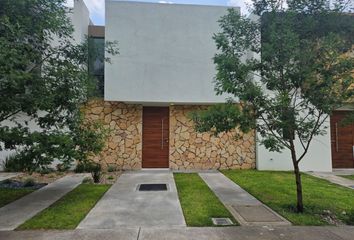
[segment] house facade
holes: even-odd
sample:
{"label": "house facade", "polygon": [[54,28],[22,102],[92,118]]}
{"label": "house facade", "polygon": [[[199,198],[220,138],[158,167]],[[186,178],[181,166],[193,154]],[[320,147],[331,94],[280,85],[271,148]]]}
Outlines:
{"label": "house facade", "polygon": [[[104,98],[90,101],[84,109],[88,120],[100,120],[110,130],[105,149],[93,159],[105,165],[115,165],[123,169],[160,168],[169,168],[177,170],[194,169],[250,169],[256,167],[255,131],[252,131],[236,139],[237,130],[215,136],[209,133],[196,133],[192,120],[188,116],[191,112],[205,108],[210,105],[224,102],[227,96],[216,96],[213,85],[215,70],[212,59],[217,49],[211,36],[219,30],[218,19],[227,13],[227,7],[219,7],[187,5],[141,3],[114,1],[106,1],[106,25],[104,29],[104,37],[106,41],[118,41],[120,54],[110,57],[112,63],[104,65]],[[103,37],[89,31],[91,37]]]}

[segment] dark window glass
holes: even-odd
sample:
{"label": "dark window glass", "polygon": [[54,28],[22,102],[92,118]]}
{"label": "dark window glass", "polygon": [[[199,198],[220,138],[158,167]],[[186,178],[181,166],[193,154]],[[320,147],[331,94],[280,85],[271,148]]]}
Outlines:
{"label": "dark window glass", "polygon": [[105,39],[103,38],[98,38],[90,37],[88,42],[89,46],[89,65],[88,63],[89,73],[96,79],[97,83],[97,91],[99,96],[103,96],[104,94],[104,57],[105,43]]}

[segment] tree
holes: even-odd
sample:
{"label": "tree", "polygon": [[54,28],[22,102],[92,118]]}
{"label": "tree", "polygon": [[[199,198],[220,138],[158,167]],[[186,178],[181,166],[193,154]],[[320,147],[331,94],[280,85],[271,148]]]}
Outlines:
{"label": "tree", "polygon": [[259,19],[253,21],[241,15],[233,9],[229,9],[228,14],[222,17],[219,22],[222,31],[214,36],[218,51],[214,58],[217,71],[215,79],[215,87],[217,94],[226,93],[233,96],[225,105],[212,106],[208,110],[194,113],[192,117],[195,122],[197,131],[212,131],[217,133],[239,127],[244,133],[254,128],[260,135],[259,143],[265,146],[269,151],[283,152],[286,148],[291,155],[296,183],[297,199],[297,212],[303,212],[303,203],[301,177],[299,164],[309,150],[313,138],[326,132],[324,124],[331,112],[349,102],[353,94],[353,78],[354,60],[353,55],[348,53],[353,51],[354,37],[354,19],[353,15],[342,13],[346,8],[344,1],[336,1],[331,6],[324,0],[253,0],[253,14]]}
{"label": "tree", "polygon": [[[79,160],[88,156],[81,151],[96,153],[102,144],[103,132],[97,124],[89,126],[83,122],[80,110],[80,105],[89,99],[95,87],[95,83],[88,73],[87,67],[88,51],[88,43],[75,44],[72,37],[73,28],[67,14],[70,10],[64,6],[65,0],[24,0],[18,1],[2,0],[0,4],[0,143],[0,150],[7,149],[17,149],[19,155],[23,161],[25,168],[29,170],[48,165],[54,159],[58,159],[68,163],[75,159]],[[106,44],[108,53],[117,54],[116,42],[111,42]],[[30,128],[29,122],[33,122],[41,128],[36,130]],[[89,137],[91,141],[89,146],[82,140]]]}

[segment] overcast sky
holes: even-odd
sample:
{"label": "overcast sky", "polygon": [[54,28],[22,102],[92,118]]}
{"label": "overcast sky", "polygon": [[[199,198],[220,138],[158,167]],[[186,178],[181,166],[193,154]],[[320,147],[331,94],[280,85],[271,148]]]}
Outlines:
{"label": "overcast sky", "polygon": [[[241,7],[241,12],[244,13],[247,11],[246,4],[244,3],[249,3],[252,1],[250,0],[163,0],[139,0],[137,1],[139,2],[150,2],[170,4],[176,3],[181,4],[191,4],[210,5],[233,6],[237,6]],[[104,25],[105,21],[104,16],[104,10],[105,0],[84,0],[84,1],[89,9],[90,13],[90,17],[92,21],[93,21],[95,25]],[[68,6],[72,6],[74,0],[67,0],[68,4]],[[138,0],[125,0],[123,1],[136,1]],[[115,0],[118,1],[120,0]]]}

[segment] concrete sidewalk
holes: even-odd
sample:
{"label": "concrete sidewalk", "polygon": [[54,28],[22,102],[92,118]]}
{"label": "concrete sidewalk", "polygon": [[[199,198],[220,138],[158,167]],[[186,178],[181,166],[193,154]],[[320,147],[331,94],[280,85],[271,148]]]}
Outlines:
{"label": "concrete sidewalk", "polygon": [[78,240],[101,240],[105,239],[114,240],[187,240],[276,240],[280,239],[293,240],[352,240],[354,233],[354,227],[304,227],[282,226],[272,228],[268,227],[216,227],[212,228],[208,227],[198,228],[185,227],[165,228],[120,228],[116,230],[100,229],[81,229],[66,231],[0,231],[0,239],[9,240]]}
{"label": "concrete sidewalk", "polygon": [[27,220],[31,218],[38,213],[48,207],[74,188],[81,183],[86,174],[76,174],[74,175],[66,176],[58,180],[15,201],[1,208],[0,209],[0,230],[13,230],[23,223]]}
{"label": "concrete sidewalk", "polygon": [[238,222],[242,225],[253,226],[262,225],[290,225],[290,222],[285,219],[268,207],[254,197],[246,191],[222,174],[223,173],[217,172],[208,173],[202,172],[204,173],[199,173],[200,177],[204,180],[209,187],[217,196],[220,200],[229,210]]}
{"label": "concrete sidewalk", "polygon": [[354,175],[354,170],[335,170],[332,172],[306,172],[309,174],[313,176],[327,180],[335,184],[337,184],[347,188],[354,189],[354,180],[352,180],[345,178],[339,176],[342,175]]}
{"label": "concrete sidewalk", "polygon": [[[119,229],[123,227],[161,227],[186,226],[179,200],[172,172],[168,170],[144,170],[135,172],[126,172],[121,175],[117,181],[107,192],[79,225],[77,229]],[[159,191],[145,192],[137,191],[138,185],[145,183],[157,183],[168,184],[168,191]]]}

